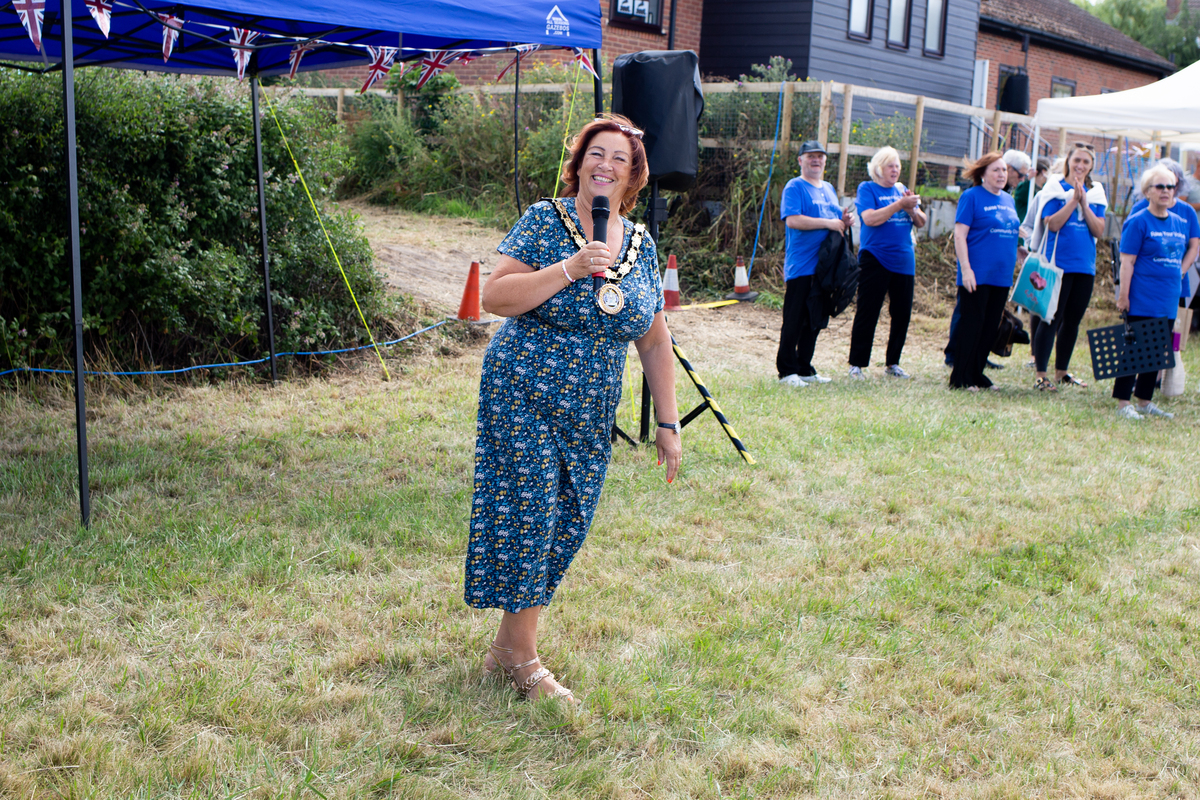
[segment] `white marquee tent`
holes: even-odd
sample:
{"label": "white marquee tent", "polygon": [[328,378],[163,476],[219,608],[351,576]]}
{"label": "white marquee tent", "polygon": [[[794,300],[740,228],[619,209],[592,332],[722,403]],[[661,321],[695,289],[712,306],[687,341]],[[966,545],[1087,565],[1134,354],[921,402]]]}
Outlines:
{"label": "white marquee tent", "polygon": [[1072,132],[1090,132],[1100,135],[1161,142],[1200,142],[1200,61],[1170,76],[1149,85],[1114,93],[1066,98],[1050,98],[1039,100],[1034,122],[1035,128],[1068,130]]}

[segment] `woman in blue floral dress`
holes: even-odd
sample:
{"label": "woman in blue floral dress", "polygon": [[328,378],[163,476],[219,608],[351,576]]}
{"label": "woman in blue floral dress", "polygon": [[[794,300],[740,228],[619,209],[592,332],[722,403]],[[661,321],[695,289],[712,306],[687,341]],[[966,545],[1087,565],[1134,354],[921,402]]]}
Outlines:
{"label": "woman in blue floral dress", "polygon": [[[665,321],[655,245],[642,228],[613,213],[605,243],[592,241],[592,200],[603,195],[627,215],[648,180],[648,166],[640,132],[624,117],[611,116],[588,123],[575,138],[563,174],[566,199],[533,204],[497,248],[502,255],[481,293],[484,310],[508,318],[491,340],[481,372],[474,492],[463,596],[469,606],[504,610],[484,667],[489,672],[501,671],[525,698],[560,697],[573,702],[573,698],[539,662],[536,644],[537,621],[587,534],[599,500],[611,451],[610,434],[621,395],[621,380],[629,341],[636,345],[663,430],[656,438],[659,462],[667,464],[667,480],[672,482],[681,461],[672,343]],[[591,276],[600,271],[605,277],[602,295],[611,303],[602,310]]]}

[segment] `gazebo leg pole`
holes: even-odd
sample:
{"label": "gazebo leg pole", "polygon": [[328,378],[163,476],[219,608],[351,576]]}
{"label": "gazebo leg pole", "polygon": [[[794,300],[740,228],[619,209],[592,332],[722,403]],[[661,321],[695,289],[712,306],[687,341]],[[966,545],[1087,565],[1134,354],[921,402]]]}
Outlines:
{"label": "gazebo leg pole", "polygon": [[594,83],[594,98],[595,116],[600,117],[604,112],[603,84],[601,71],[602,67],[600,59],[600,50],[593,48],[592,61],[595,72]]}
{"label": "gazebo leg pole", "polygon": [[257,74],[251,76],[253,126],[256,160],[259,217],[261,238],[262,267],[271,376],[272,383],[278,383],[273,317],[273,306],[269,270],[269,258],[268,231],[266,213],[265,184],[262,149],[261,121],[259,111],[259,98],[260,86]]}
{"label": "gazebo leg pole", "polygon": [[78,192],[79,188],[76,143],[76,121],[73,43],[73,20],[69,0],[62,0],[63,49],[63,81],[69,209],[69,234],[72,277],[71,289],[74,330],[74,367],[79,491],[81,522],[85,528],[90,527],[90,494],[89,489],[83,337],[80,225]]}

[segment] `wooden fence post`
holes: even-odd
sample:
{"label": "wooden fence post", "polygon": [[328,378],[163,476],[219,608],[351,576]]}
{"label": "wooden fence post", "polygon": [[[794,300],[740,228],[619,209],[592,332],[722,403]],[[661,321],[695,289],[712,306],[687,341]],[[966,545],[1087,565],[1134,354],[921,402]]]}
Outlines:
{"label": "wooden fence post", "polygon": [[839,198],[844,196],[845,183],[848,165],[849,152],[848,154],[852,122],[853,85],[845,83],[843,97],[843,115],[838,169],[837,194]]}
{"label": "wooden fence post", "polygon": [[913,139],[910,158],[910,164],[908,188],[915,192],[917,183],[924,110],[925,102],[925,96],[921,94],[918,98],[915,110]]}
{"label": "wooden fence post", "polygon": [[338,122],[344,122],[344,106],[346,91],[345,87],[338,90],[336,115]]}
{"label": "wooden fence post", "polygon": [[785,159],[790,152],[790,140],[792,129],[792,114],[795,82],[787,81],[783,87],[783,98],[781,114],[780,146],[781,152]]}
{"label": "wooden fence post", "polygon": [[828,134],[832,105],[832,83],[824,80],[821,84],[819,114],[817,135],[817,139],[823,148],[828,146]]}
{"label": "wooden fence post", "polygon": [[1057,156],[1065,156],[1067,145],[1068,130],[1064,129],[1060,129],[1059,133],[1058,150]]}
{"label": "wooden fence post", "polygon": [[995,151],[999,148],[1000,132],[1000,127],[1002,123],[1002,112],[998,108],[993,116],[992,127],[992,133],[989,151]]}

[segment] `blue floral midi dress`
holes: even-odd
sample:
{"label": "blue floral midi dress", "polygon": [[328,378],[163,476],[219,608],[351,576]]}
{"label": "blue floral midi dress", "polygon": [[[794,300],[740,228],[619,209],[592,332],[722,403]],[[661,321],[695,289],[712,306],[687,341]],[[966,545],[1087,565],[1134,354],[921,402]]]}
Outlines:
{"label": "blue floral midi dress", "polygon": [[[600,497],[611,452],[610,435],[620,397],[627,344],[647,334],[656,313],[664,308],[655,244],[644,233],[634,268],[618,283],[627,300],[619,314],[609,316],[598,309],[590,278],[576,281],[533,310],[505,321],[492,339],[484,359],[480,386],[473,502],[465,570],[464,600],[471,607],[515,611],[547,604],[587,534]],[[554,265],[579,251],[549,202],[543,200],[531,206],[496,249],[537,270]],[[632,237],[634,224],[622,218],[625,236],[614,263],[621,264]],[[561,201],[576,226],[580,225],[573,197]]]}

